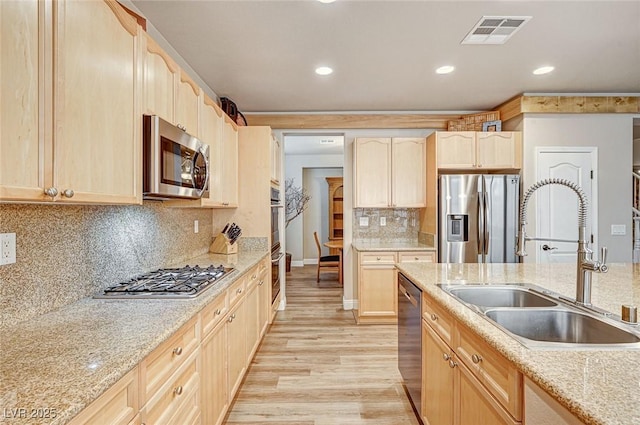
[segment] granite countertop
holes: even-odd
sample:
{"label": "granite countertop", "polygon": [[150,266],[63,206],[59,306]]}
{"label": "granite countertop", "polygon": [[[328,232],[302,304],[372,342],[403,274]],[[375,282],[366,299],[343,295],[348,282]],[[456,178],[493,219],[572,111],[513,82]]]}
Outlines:
{"label": "granite countertop", "polygon": [[[17,324],[3,330],[0,351],[0,423],[31,424],[64,424],[98,397],[221,293],[243,273],[260,262],[268,253],[264,250],[247,252],[229,256],[207,254],[188,260],[202,266],[219,265],[232,266],[236,270],[195,298],[186,300],[165,299],[161,300],[111,300],[86,298],[57,310]],[[56,417],[35,422],[31,419],[11,418],[10,409],[52,409]]]}
{"label": "granite countertop", "polygon": [[374,241],[359,241],[357,240],[352,242],[352,247],[357,251],[430,251],[435,251],[436,248],[432,245],[421,244],[416,241],[410,242],[399,242],[386,240]]}
{"label": "granite countertop", "polygon": [[[626,425],[640,423],[640,350],[628,349],[616,349],[562,350],[526,348],[504,333],[491,323],[437,287],[437,283],[532,283],[571,297],[575,297],[575,264],[457,264],[403,263],[396,266],[406,275],[459,320],[471,328],[518,367],[524,375],[532,380],[586,424],[609,425]],[[621,304],[640,305],[640,264],[611,264],[607,274],[592,274],[592,304],[620,315]]]}

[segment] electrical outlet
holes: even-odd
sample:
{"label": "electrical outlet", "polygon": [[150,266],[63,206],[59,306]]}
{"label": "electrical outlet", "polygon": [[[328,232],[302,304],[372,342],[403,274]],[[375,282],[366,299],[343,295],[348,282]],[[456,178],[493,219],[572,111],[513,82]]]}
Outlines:
{"label": "electrical outlet", "polygon": [[199,233],[199,222],[198,220],[194,220],[194,233]]}
{"label": "electrical outlet", "polygon": [[386,217],[380,217],[380,226],[386,226]]}
{"label": "electrical outlet", "polygon": [[626,235],[626,225],[622,224],[620,225],[611,225],[611,235]]}
{"label": "electrical outlet", "polygon": [[360,227],[368,227],[369,225],[369,217],[360,217],[359,222]]}
{"label": "electrical outlet", "polygon": [[16,233],[4,233],[0,235],[0,265],[11,264],[16,263]]}

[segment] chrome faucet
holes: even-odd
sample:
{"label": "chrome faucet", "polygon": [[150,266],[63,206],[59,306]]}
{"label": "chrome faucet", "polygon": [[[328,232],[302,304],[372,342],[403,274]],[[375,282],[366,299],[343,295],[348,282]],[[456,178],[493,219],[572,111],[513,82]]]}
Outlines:
{"label": "chrome faucet", "polygon": [[[520,226],[518,237],[516,255],[523,257],[527,255],[525,248],[525,243],[530,240],[564,242],[578,243],[577,258],[576,299],[577,304],[585,306],[591,306],[591,272],[607,273],[608,269],[606,263],[607,247],[602,247],[600,261],[594,261],[592,258],[593,251],[588,248],[588,242],[586,232],[587,201],[586,196],[580,187],[574,183],[567,180],[552,178],[539,181],[530,187],[526,192],[522,201],[519,214]],[[527,207],[529,199],[536,190],[543,186],[551,184],[556,184],[568,187],[574,191],[579,198],[578,219],[579,233],[577,241],[560,239],[529,237],[526,235],[527,213]]]}

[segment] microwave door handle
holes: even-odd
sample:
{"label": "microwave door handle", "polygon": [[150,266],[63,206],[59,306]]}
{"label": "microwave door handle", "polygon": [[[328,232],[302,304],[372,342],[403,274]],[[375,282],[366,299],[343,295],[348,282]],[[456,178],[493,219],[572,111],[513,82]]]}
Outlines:
{"label": "microwave door handle", "polygon": [[210,171],[209,159],[203,152],[203,155],[205,163],[206,170],[205,171],[205,178],[204,185],[200,193],[201,196],[204,191],[205,191],[209,183]]}

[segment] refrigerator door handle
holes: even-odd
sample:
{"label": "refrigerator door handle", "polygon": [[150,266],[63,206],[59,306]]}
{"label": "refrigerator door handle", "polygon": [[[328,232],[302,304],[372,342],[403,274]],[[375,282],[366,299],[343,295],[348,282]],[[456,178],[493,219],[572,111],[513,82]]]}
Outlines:
{"label": "refrigerator door handle", "polygon": [[484,216],[484,249],[483,253],[485,256],[489,254],[489,245],[490,233],[489,231],[491,223],[489,223],[490,218],[489,211],[489,202],[487,192],[483,192],[483,197],[485,198],[484,203],[484,209],[485,207]]}
{"label": "refrigerator door handle", "polygon": [[478,196],[477,209],[477,248],[478,256],[484,259],[483,253],[483,249],[484,241],[482,240],[482,236],[484,233],[484,216],[482,212],[484,209],[484,201],[483,192],[479,192]]}

